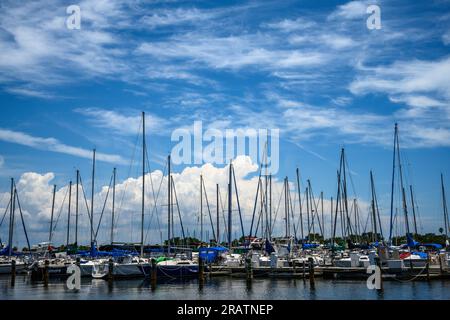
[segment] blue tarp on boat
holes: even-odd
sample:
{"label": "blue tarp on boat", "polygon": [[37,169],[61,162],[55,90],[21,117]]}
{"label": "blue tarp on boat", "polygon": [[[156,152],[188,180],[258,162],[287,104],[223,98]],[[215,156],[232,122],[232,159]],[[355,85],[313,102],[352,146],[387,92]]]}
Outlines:
{"label": "blue tarp on boat", "polygon": [[223,247],[202,247],[200,248],[199,249],[199,257],[203,259],[203,261],[207,263],[211,263],[217,261],[218,258],[220,253],[222,253],[226,251],[228,251],[228,249]]}
{"label": "blue tarp on boat", "polygon": [[311,243],[303,243],[302,245],[302,249],[311,249],[316,248],[320,245],[319,244]]}
{"label": "blue tarp on boat", "polygon": [[265,242],[265,250],[268,254],[272,254],[270,253],[275,252],[275,249],[274,248],[268,239],[266,239]]}
{"label": "blue tarp on boat", "polygon": [[438,250],[442,249],[443,246],[439,244],[432,243],[426,244],[428,243],[420,243],[414,240],[412,235],[413,234],[410,233],[406,234],[407,242],[407,247],[414,248],[415,248],[419,246],[429,247]]}

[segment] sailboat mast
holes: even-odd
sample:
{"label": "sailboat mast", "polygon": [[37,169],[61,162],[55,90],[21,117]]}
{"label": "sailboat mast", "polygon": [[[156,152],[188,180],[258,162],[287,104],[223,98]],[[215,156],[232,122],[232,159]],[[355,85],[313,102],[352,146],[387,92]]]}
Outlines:
{"label": "sailboat mast", "polygon": [[228,242],[229,248],[231,251],[232,241],[232,162],[230,159],[229,172],[228,192]]}
{"label": "sailboat mast", "polygon": [[408,216],[407,204],[406,195],[405,189],[403,183],[403,178],[401,161],[400,156],[400,151],[398,133],[398,129],[397,132],[397,137],[396,141],[397,151],[397,161],[399,169],[400,182],[400,186],[402,191],[402,195],[403,209],[405,218],[406,230],[407,233],[410,233],[409,221]]}
{"label": "sailboat mast", "polygon": [[96,153],[96,149],[93,149],[93,158],[92,175],[92,179],[91,198],[91,215],[90,219],[91,229],[91,235],[90,239],[91,247],[92,248],[94,244],[93,243],[94,222],[93,218],[94,212],[94,197],[95,177],[95,169]]}
{"label": "sailboat mast", "polygon": [[300,223],[301,231],[302,243],[304,239],[303,223],[302,210],[301,194],[300,181],[299,174],[299,170],[297,167],[296,172],[297,183],[298,197],[299,204],[300,218]]}
{"label": "sailboat mast", "polygon": [[372,212],[373,221],[374,235],[374,240],[377,241],[378,241],[377,221],[376,217],[375,200],[375,193],[374,184],[373,175],[372,171],[370,171],[371,187],[371,192],[372,198],[371,202]]}
{"label": "sailboat mast", "polygon": [[395,174],[396,154],[396,146],[398,130],[398,125],[399,124],[395,123],[394,136],[394,144],[393,159],[392,174],[391,189],[391,193],[390,214],[390,225],[389,242],[393,241],[392,240],[393,227],[394,209],[393,205],[394,201],[394,194]]}
{"label": "sailboat mast", "polygon": [[447,240],[448,238],[448,232],[449,228],[448,223],[448,215],[446,198],[444,184],[443,178],[443,174],[441,172],[441,184],[442,194],[443,208],[444,218],[445,236]]}
{"label": "sailboat mast", "polygon": [[168,252],[170,255],[171,236],[171,177],[171,157],[169,153],[168,158],[168,199],[167,197],[168,204],[167,202],[168,210]]}
{"label": "sailboat mast", "polygon": [[310,231],[310,227],[309,208],[309,189],[307,186],[305,190],[306,199],[306,203],[307,219],[307,225],[306,232],[307,230],[306,237],[308,237],[308,241],[310,240],[309,237]]}
{"label": "sailboat mast", "polygon": [[116,168],[114,168],[113,171],[113,187],[112,204],[112,208],[111,227],[111,245],[113,245],[114,237],[114,230],[115,212],[115,202],[116,184]]}
{"label": "sailboat mast", "polygon": [[145,136],[146,138],[145,125],[145,112],[142,112],[142,125],[143,129],[142,148],[142,193],[141,214],[141,228],[140,255],[143,256],[144,252],[144,222],[145,200],[145,172],[146,150],[146,143]]}
{"label": "sailboat mast", "polygon": [[322,224],[322,236],[324,240],[325,238],[325,228],[324,211],[324,206],[323,195],[323,191],[321,191],[320,199],[321,203],[321,208]]}
{"label": "sailboat mast", "polygon": [[50,224],[49,237],[49,241],[51,244],[52,239],[53,223],[54,211],[55,203],[56,189],[56,185],[54,185],[53,192],[52,202],[51,217]]}
{"label": "sailboat mast", "polygon": [[413,219],[415,234],[416,236],[418,233],[416,218],[415,205],[413,192],[412,185],[410,185],[410,190],[411,202],[413,214]]}
{"label": "sailboat mast", "polygon": [[14,185],[14,178],[11,178],[11,184],[10,203],[10,212],[9,231],[9,235],[8,242],[9,250],[8,254],[10,258],[12,253],[12,249],[13,229],[13,221],[14,211],[14,207],[13,203],[15,202]]}
{"label": "sailboat mast", "polygon": [[78,208],[79,202],[79,170],[77,170],[76,173],[76,200],[75,207],[76,212],[75,221],[75,244],[77,247],[78,243],[78,222],[79,206]]}
{"label": "sailboat mast", "polygon": [[203,178],[201,174],[200,176],[200,241],[203,242],[203,193],[202,189],[203,183]]}
{"label": "sailboat mast", "polygon": [[288,209],[289,211],[288,204],[287,186],[287,176],[284,181],[284,188],[285,206],[285,237],[288,237],[289,235],[289,218]]}
{"label": "sailboat mast", "polygon": [[216,233],[217,235],[216,240],[216,244],[219,244],[220,240],[220,236],[219,221],[219,184],[216,184],[216,225],[217,223],[216,229]]}
{"label": "sailboat mast", "polygon": [[70,224],[71,208],[71,204],[72,186],[72,181],[70,181],[69,186],[69,199],[68,210],[67,227],[67,232],[66,247],[70,246],[69,245],[70,235]]}
{"label": "sailboat mast", "polygon": [[269,240],[271,240],[273,226],[272,225],[272,174],[270,174],[269,177],[269,236]]}

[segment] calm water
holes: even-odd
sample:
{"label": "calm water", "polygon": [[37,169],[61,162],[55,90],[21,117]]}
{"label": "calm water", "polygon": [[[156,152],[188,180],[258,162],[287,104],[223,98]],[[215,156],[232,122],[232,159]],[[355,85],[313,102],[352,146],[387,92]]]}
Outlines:
{"label": "calm water", "polygon": [[80,292],[72,292],[67,289],[64,280],[51,280],[47,288],[40,282],[32,282],[28,277],[21,275],[16,278],[15,286],[11,288],[9,276],[0,276],[0,299],[4,300],[9,299],[68,299],[72,300],[83,299],[181,299],[230,299],[234,300],[267,299],[298,299],[302,300],[327,299],[399,299],[403,300],[418,299],[428,300],[433,299],[450,300],[450,281],[412,282],[404,283],[384,281],[384,293],[378,293],[374,290],[368,290],[364,281],[326,280],[316,279],[315,290],[310,289],[309,281],[276,279],[254,279],[250,288],[244,279],[216,278],[207,280],[201,291],[196,280],[185,282],[170,282],[158,284],[156,289],[152,290],[149,283],[141,280],[123,280],[115,281],[110,285],[107,281],[101,280],[83,279]]}

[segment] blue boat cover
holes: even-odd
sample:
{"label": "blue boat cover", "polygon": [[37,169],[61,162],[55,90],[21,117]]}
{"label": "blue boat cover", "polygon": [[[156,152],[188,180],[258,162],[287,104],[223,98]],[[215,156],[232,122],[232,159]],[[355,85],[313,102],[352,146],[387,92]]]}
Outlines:
{"label": "blue boat cover", "polygon": [[216,261],[219,256],[220,253],[223,252],[228,251],[228,249],[223,247],[202,247],[200,248],[199,249],[199,257],[203,259],[206,263],[211,263]]}
{"label": "blue boat cover", "polygon": [[275,249],[274,248],[268,239],[266,239],[265,242],[265,250],[268,254],[272,254],[270,253],[275,252]]}

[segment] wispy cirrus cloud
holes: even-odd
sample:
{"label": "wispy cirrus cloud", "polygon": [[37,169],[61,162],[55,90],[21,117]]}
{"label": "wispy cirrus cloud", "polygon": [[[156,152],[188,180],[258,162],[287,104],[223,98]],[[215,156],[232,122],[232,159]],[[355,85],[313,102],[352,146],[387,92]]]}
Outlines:
{"label": "wispy cirrus cloud", "polygon": [[[98,128],[111,130],[112,133],[134,136],[138,134],[142,123],[142,117],[138,111],[133,110],[129,110],[126,114],[122,112],[122,113],[108,109],[96,108],[77,108],[73,111],[86,117],[86,120],[94,126]],[[167,132],[167,120],[160,117],[154,114],[146,113],[145,117],[146,125],[146,131],[152,134],[162,134]]]}
{"label": "wispy cirrus cloud", "polygon": [[[48,151],[65,154],[78,157],[90,159],[92,156],[92,150],[89,150],[65,144],[54,138],[45,138],[33,136],[22,132],[5,129],[0,129],[0,140],[9,143],[18,144],[40,150]],[[120,156],[102,153],[97,153],[98,160],[111,163],[119,164],[123,164],[127,162]]]}

